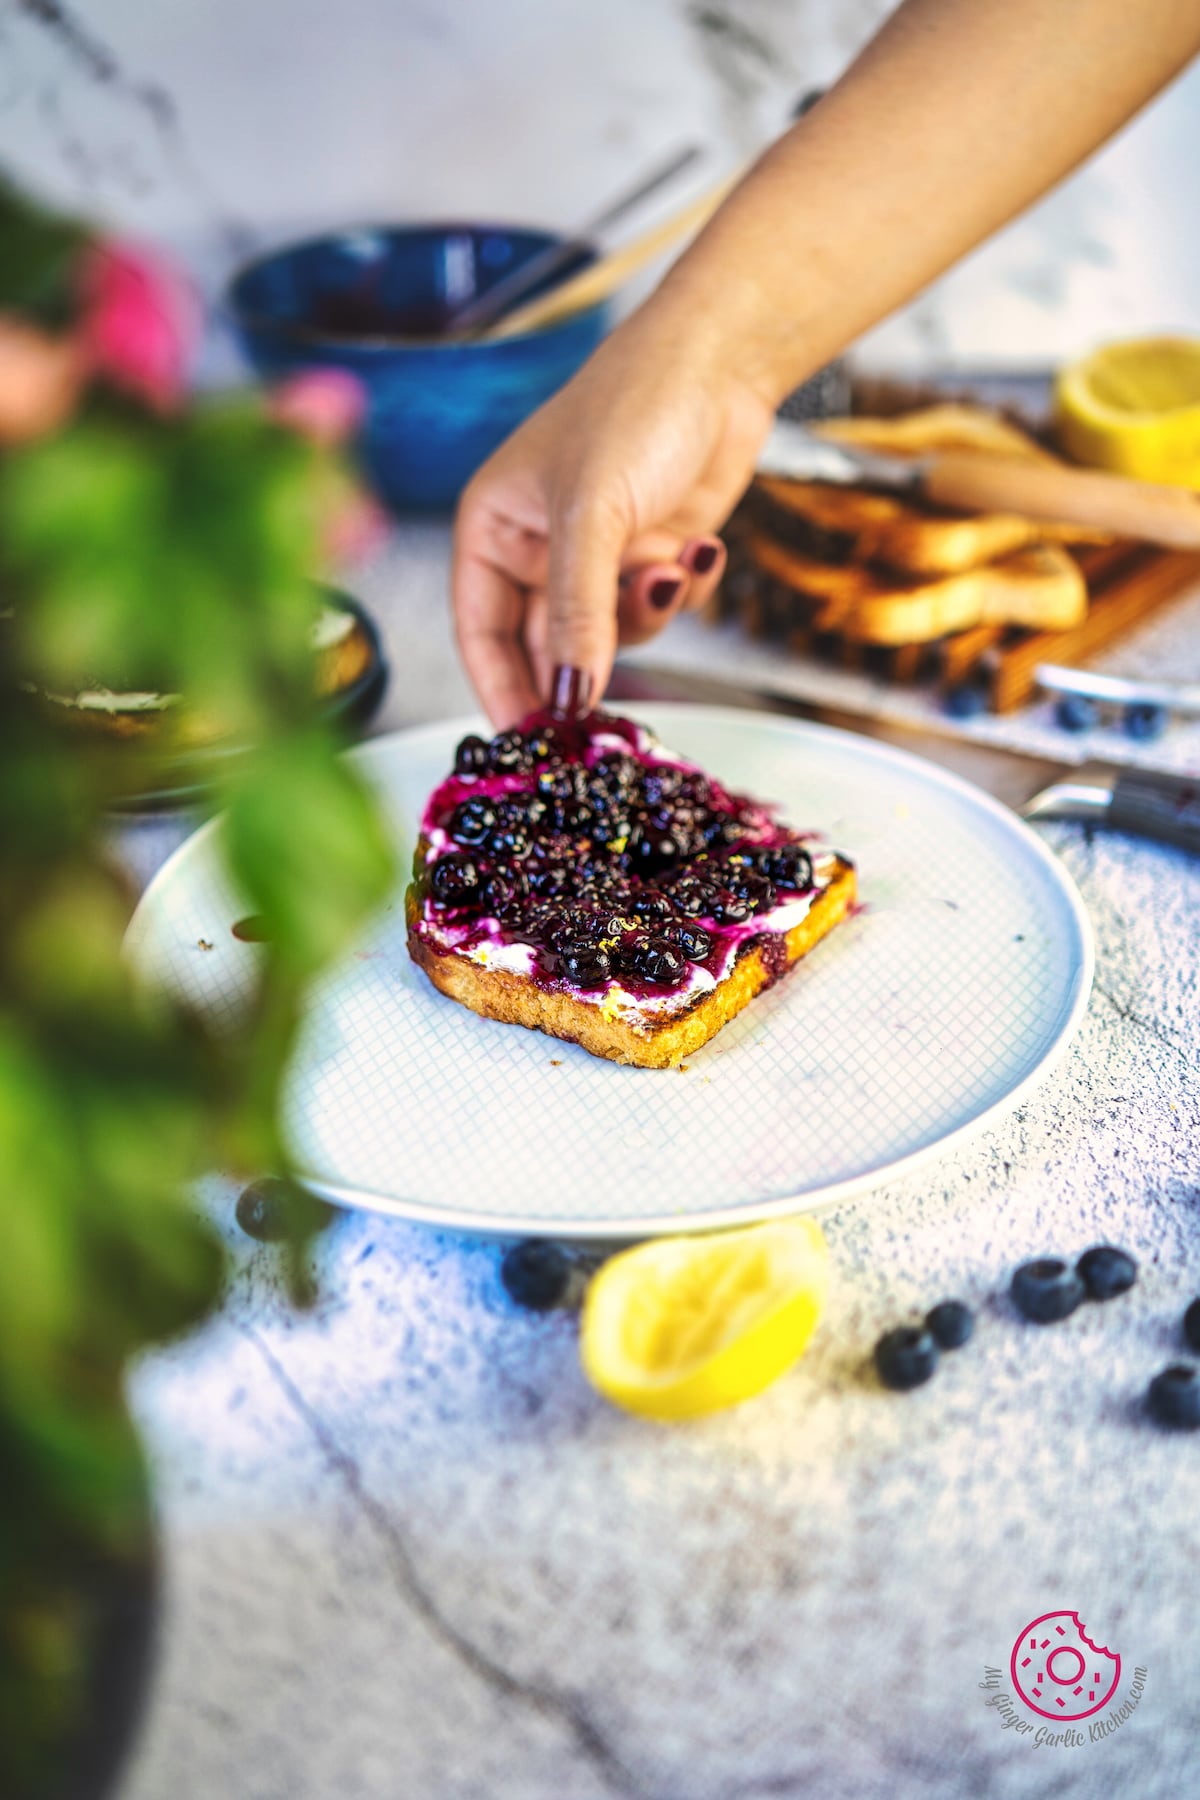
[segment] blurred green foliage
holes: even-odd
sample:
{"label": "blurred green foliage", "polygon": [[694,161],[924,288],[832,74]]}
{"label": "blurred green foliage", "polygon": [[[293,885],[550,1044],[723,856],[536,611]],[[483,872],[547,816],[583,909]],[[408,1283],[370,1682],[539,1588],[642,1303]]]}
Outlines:
{"label": "blurred green foliage", "polygon": [[[0,454],[0,1793],[22,1793],[69,1724],[73,1685],[82,1681],[72,1574],[98,1558],[133,1554],[144,1527],[143,1497],[121,1392],[128,1358],[197,1322],[219,1299],[223,1254],[189,1191],[205,1168],[286,1171],[277,1104],[307,985],[382,900],[393,879],[392,849],[368,791],[314,716],[311,628],[324,453],[271,424],[252,401],[217,401],[164,418],[94,389],[69,427]],[[99,848],[107,808],[139,775],[140,750],[66,729],[42,692],[94,683],[180,694],[241,748],[214,763],[215,801],[228,810],[223,840],[248,909],[267,921],[261,996],[236,1037],[216,1041],[199,1020],[134,985],[119,953],[130,899]],[[65,262],[83,239],[78,228],[47,219],[40,232],[0,196],[0,311],[26,306],[40,319],[61,317]],[[293,1270],[299,1287],[304,1247],[294,1245]]]}

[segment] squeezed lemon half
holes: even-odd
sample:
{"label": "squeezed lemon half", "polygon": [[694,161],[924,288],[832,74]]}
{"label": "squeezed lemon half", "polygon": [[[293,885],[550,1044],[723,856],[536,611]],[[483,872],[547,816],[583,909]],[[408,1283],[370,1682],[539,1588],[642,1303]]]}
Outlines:
{"label": "squeezed lemon half", "polygon": [[813,1219],[802,1217],[713,1235],[652,1241],[613,1257],[591,1282],[584,1305],[581,1330],[581,1354],[585,1372],[595,1387],[618,1407],[655,1419],[670,1420],[697,1416],[739,1403],[764,1389],[798,1360],[820,1320],[826,1296],[828,1255],[823,1235]]}
{"label": "squeezed lemon half", "polygon": [[1064,449],[1077,461],[1141,479],[1200,489],[1200,339],[1165,336],[1112,343],[1061,371],[1056,383],[1059,435]]}

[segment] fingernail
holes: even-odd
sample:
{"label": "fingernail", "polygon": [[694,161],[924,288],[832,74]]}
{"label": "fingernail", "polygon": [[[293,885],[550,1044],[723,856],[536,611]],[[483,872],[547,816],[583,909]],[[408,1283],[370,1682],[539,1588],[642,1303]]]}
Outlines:
{"label": "fingernail", "polygon": [[592,681],[591,675],[586,671],[570,665],[557,665],[553,672],[552,685],[551,711],[558,716],[569,719],[575,718],[586,712],[590,700]]}
{"label": "fingernail", "polygon": [[650,604],[658,610],[666,610],[678,596],[683,584],[681,579],[664,577],[654,582],[650,587],[648,596]]}
{"label": "fingernail", "polygon": [[694,573],[701,576],[707,574],[715,566],[722,546],[714,542],[703,542],[694,550],[689,560]]}

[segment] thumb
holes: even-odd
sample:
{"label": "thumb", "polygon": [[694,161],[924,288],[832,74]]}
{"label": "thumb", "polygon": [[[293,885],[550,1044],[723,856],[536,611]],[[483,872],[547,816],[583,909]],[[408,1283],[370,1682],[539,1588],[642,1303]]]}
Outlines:
{"label": "thumb", "polygon": [[[617,508],[592,494],[584,497],[580,486],[565,503],[552,509],[549,525],[546,649],[548,663],[555,672],[552,702],[562,711],[584,711],[598,703],[608,683],[617,644],[617,603],[620,562],[631,531]],[[578,672],[578,679],[563,686],[558,672]]]}

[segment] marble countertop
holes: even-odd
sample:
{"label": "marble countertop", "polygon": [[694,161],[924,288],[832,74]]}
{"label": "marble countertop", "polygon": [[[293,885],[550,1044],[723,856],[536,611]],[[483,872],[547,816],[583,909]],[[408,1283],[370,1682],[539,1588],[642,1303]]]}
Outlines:
{"label": "marble countertop", "polygon": [[[245,1239],[232,1220],[236,1189],[213,1179],[202,1195],[233,1249],[234,1274],[223,1310],[202,1332],[138,1365],[131,1395],[156,1470],[166,1587],[157,1679],[120,1800],[468,1800],[755,1800],[1079,1796],[1177,1797],[1189,1783],[1197,1727],[1195,1589],[1200,1563],[1194,1439],[1155,1431],[1139,1408],[1148,1377],[1180,1354],[1179,1316],[1200,1287],[1200,1018],[1197,972],[1200,864],[1177,851],[1059,823],[1042,832],[1079,884],[1097,933],[1097,978],[1084,1025],[1063,1062],[1017,1114],[926,1171],[824,1215],[836,1275],[826,1322],[798,1368],[746,1407],[686,1427],[658,1428],[609,1409],[581,1377],[572,1316],[520,1314],[500,1288],[498,1246],[363,1215],[339,1215],[315,1248],[319,1301],[304,1315],[288,1309],[274,1253]],[[471,710],[445,616],[446,531],[436,522],[408,525],[356,585],[381,620],[395,675],[377,730]],[[1115,1731],[1056,1743],[1006,1723],[1009,1652],[1026,1622],[1065,1608],[1123,1659],[1115,1707],[1137,1701]],[[1016,1262],[1105,1240],[1126,1246],[1141,1262],[1133,1293],[1044,1329],[1020,1322],[1005,1294]],[[977,1337],[913,1395],[887,1394],[869,1372],[878,1334],[953,1294],[979,1309]],[[160,819],[124,829],[117,842],[143,881],[188,826]]]}

